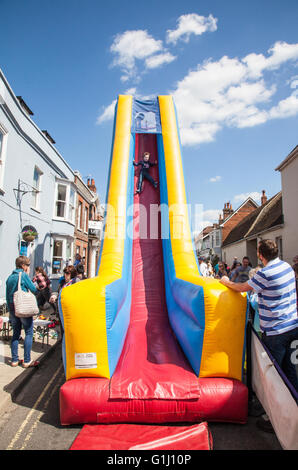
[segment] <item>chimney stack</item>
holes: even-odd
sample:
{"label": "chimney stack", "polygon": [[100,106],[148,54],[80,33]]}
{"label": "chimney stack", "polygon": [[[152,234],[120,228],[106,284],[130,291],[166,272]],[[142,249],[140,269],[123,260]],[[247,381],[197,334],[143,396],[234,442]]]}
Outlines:
{"label": "chimney stack", "polygon": [[95,193],[96,193],[96,188],[94,179],[91,179],[91,183],[90,184],[90,179],[88,179],[87,184],[87,185],[89,189],[90,190]]}
{"label": "chimney stack", "polygon": [[267,201],[267,197],[265,193],[265,190],[262,190],[261,205],[263,206]]}
{"label": "chimney stack", "polygon": [[224,204],[223,215],[223,220],[224,220],[228,217],[234,212],[232,208],[232,204],[231,206],[230,202],[228,202]]}

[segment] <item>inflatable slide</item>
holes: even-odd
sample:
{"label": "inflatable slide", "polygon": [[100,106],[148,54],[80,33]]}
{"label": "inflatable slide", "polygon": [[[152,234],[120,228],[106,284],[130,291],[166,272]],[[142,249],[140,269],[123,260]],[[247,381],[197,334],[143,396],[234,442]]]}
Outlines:
{"label": "inflatable slide", "polygon": [[[62,289],[59,301],[59,308],[65,332],[63,340],[63,357],[66,380],[60,390],[60,418],[63,425],[79,423],[160,423],[218,421],[245,423],[247,416],[247,388],[243,382],[243,368],[245,353],[245,330],[247,314],[247,295],[233,292],[220,284],[218,280],[201,277],[192,239],[183,172],[180,142],[175,107],[171,96],[163,96],[144,102],[127,95],[119,95],[116,106],[107,195],[105,225],[97,276]],[[145,178],[141,193],[136,193],[140,167],[133,164],[142,161],[144,152],[150,152],[150,173],[158,188]]]}

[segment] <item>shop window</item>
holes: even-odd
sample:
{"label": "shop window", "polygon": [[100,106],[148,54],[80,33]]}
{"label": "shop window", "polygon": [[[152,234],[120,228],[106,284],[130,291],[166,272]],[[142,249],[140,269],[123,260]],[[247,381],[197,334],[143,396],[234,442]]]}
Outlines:
{"label": "shop window", "polygon": [[52,268],[52,272],[53,274],[57,274],[62,272],[63,254],[63,241],[61,240],[54,240],[53,247],[53,251]]}

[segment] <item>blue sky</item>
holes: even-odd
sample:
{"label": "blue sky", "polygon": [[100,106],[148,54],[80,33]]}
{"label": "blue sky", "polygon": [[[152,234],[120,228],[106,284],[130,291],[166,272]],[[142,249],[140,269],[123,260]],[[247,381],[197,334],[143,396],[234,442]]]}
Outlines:
{"label": "blue sky", "polygon": [[100,197],[104,203],[111,146],[113,104],[118,94],[131,93],[139,97],[149,97],[160,94],[172,94],[176,104],[181,133],[185,178],[189,204],[203,204],[205,224],[215,221],[225,202],[230,201],[235,209],[249,193],[257,198],[264,188],[269,198],[281,189],[280,174],[274,169],[297,144],[298,104],[298,39],[297,32],[298,0],[252,0],[248,2],[232,0],[171,0],[140,2],[81,0],[0,0],[2,19],[0,33],[1,46],[0,66],[16,95],[21,95],[34,113],[33,119],[40,128],[47,129],[56,141],[56,147],[73,168],[79,170],[83,177],[92,176],[95,180]]}

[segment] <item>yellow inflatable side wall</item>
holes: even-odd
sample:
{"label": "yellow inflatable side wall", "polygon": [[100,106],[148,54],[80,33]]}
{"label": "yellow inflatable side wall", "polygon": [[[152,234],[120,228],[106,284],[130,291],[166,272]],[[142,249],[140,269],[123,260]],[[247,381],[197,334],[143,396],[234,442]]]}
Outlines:
{"label": "yellow inflatable side wall", "polygon": [[65,357],[66,379],[81,377],[105,377],[110,378],[106,321],[106,287],[113,282],[120,279],[122,275],[126,226],[126,207],[129,164],[131,129],[132,96],[119,96],[114,139],[108,198],[108,208],[103,246],[99,271],[97,277],[77,283],[62,290],[60,300],[60,309],[62,313],[65,332]]}
{"label": "yellow inflatable side wall", "polygon": [[245,336],[245,328],[247,304],[246,294],[236,293],[220,284],[218,280],[204,278],[200,276],[193,246],[188,213],[179,140],[174,104],[171,96],[159,96],[159,100],[162,128],[162,134],[165,158],[171,238],[172,250],[176,275],[177,279],[183,280],[196,285],[202,286],[204,291],[205,321],[205,328],[199,377],[229,377],[241,380],[242,376],[243,355]]}

